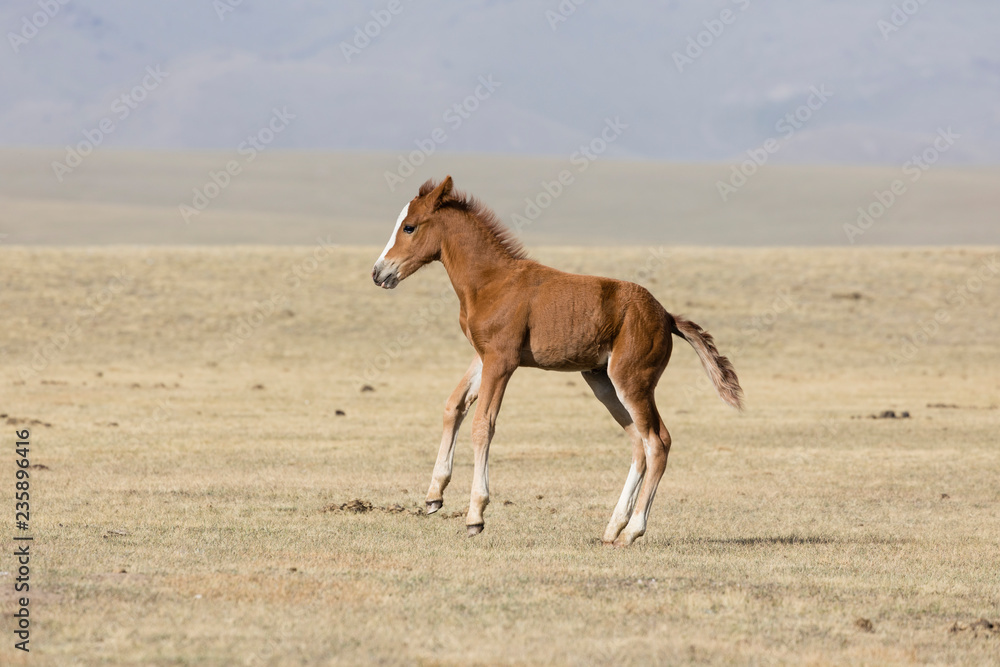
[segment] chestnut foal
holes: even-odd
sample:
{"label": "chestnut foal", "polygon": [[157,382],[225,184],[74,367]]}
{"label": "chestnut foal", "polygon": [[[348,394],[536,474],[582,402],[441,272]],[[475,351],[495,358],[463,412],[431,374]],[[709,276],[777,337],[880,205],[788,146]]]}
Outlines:
{"label": "chestnut foal", "polygon": [[632,461],[625,485],[602,539],[617,546],[628,545],[645,533],[648,514],[667,461],[671,440],[654,403],[654,389],[671,355],[673,333],[692,344],[722,400],[740,410],[742,391],[731,363],[716,350],[712,337],[695,323],[668,313],[646,289],[634,283],[599,277],[568,274],[527,259],[523,249],[491,211],[474,199],[454,191],[451,176],[438,185],[429,180],[403,209],[390,238],[371,273],[375,284],[390,290],[429,261],[442,261],[460,301],[460,326],[477,354],[445,406],[443,435],[426,500],[429,515],[443,507],[443,493],[450,480],[458,428],[477,397],[481,401],[473,420],[474,476],[466,525],[470,536],[484,530],[484,510],[489,501],[488,452],[504,392],[511,375],[520,366],[563,371],[580,371],[591,389],[632,439]]}

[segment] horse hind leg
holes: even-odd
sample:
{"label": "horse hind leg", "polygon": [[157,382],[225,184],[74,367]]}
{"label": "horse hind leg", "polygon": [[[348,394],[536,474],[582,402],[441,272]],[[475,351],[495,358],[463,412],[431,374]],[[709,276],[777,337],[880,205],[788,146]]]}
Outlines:
{"label": "horse hind leg", "polygon": [[645,533],[649,513],[660,480],[665,470],[670,443],[670,437],[655,406],[655,388],[669,360],[672,349],[671,335],[660,309],[640,308],[627,316],[609,360],[608,375],[615,389],[618,399],[630,415],[641,443],[641,455],[645,462],[645,474],[626,525],[614,540],[615,546],[628,546]]}
{"label": "horse hind leg", "polygon": [[648,398],[631,403],[630,411],[633,415],[642,438],[646,464],[646,473],[632,513],[625,527],[613,543],[617,546],[628,546],[645,533],[649,514],[659,482],[665,470],[671,442],[670,436],[659,415],[651,393]]}
{"label": "horse hind leg", "polygon": [[633,511],[642,482],[646,472],[646,459],[643,441],[629,412],[618,398],[614,385],[604,369],[585,371],[582,375],[596,396],[630,437],[632,444],[632,460],[622,492],[606,528],[602,540],[607,544],[612,544],[626,526]]}
{"label": "horse hind leg", "polygon": [[644,479],[647,466],[641,442],[637,445],[633,444],[633,459],[622,492],[603,535],[602,540],[605,544],[613,544],[628,523],[631,514],[636,504],[639,491]]}

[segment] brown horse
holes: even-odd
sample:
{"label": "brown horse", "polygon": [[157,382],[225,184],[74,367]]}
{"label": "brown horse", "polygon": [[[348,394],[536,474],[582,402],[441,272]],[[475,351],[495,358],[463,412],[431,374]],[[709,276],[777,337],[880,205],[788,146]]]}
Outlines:
{"label": "brown horse", "polygon": [[460,325],[477,355],[445,405],[443,436],[426,500],[429,515],[443,506],[443,493],[451,477],[458,428],[474,401],[481,400],[473,421],[474,469],[470,506],[466,521],[469,536],[484,530],[484,510],[489,501],[488,453],[503,395],[511,375],[520,366],[562,371],[580,371],[593,392],[632,439],[632,462],[624,487],[603,537],[604,543],[626,546],[645,533],[649,511],[666,464],[671,441],[654,402],[654,389],[670,358],[673,333],[692,344],[722,400],[740,410],[742,390],[730,362],[718,353],[711,336],[692,321],[669,314],[646,289],[636,284],[607,278],[568,274],[527,259],[523,249],[491,211],[474,199],[454,191],[450,175],[440,185],[428,180],[401,212],[388,243],[372,269],[374,284],[389,289],[434,259],[443,263],[460,302]]}

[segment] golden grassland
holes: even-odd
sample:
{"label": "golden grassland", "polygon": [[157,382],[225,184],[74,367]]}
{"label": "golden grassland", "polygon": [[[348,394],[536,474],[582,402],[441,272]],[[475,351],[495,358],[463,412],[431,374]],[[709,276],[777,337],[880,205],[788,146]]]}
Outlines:
{"label": "golden grassland", "polygon": [[[467,539],[462,516],[472,475],[468,428],[460,436],[455,476],[438,515],[420,513],[440,435],[441,407],[472,355],[457,326],[457,304],[440,264],[426,268],[389,293],[372,286],[369,273],[377,248],[6,248],[0,250],[2,396],[0,491],[4,544],[13,544],[14,430],[31,430],[31,655],[13,650],[13,549],[0,557],[0,661],[3,665],[566,664],[995,664],[1000,657],[1000,633],[968,626],[982,617],[1000,622],[1000,442],[1000,284],[995,249],[540,249],[533,256],[563,269],[639,280],[667,306],[706,327],[735,362],[748,398],[745,414],[727,409],[710,390],[692,350],[679,343],[657,393],[674,445],[645,536],[629,549],[608,549],[598,542],[628,470],[629,442],[577,375],[520,370],[510,384],[492,449],[492,498],[483,535]],[[338,509],[356,498],[371,512]],[[909,418],[871,419],[886,409]]]}

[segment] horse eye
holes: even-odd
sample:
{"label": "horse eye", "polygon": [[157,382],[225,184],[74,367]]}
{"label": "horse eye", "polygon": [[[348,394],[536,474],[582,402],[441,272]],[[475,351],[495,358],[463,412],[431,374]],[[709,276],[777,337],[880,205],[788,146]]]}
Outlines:
{"label": "horse eye", "polygon": [[415,227],[410,225],[406,225],[405,227],[404,225],[403,231],[408,234],[412,234],[415,230]]}

